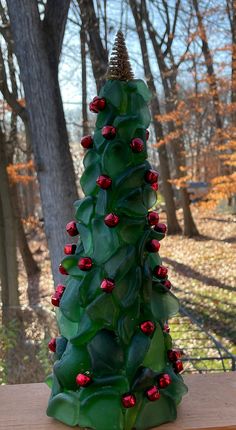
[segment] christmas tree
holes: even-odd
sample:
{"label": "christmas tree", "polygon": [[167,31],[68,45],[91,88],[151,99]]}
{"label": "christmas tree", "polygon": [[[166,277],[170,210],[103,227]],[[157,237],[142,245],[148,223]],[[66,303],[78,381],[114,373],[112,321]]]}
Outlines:
{"label": "christmas tree", "polygon": [[83,136],[81,143],[86,150],[81,184],[85,197],[75,203],[76,221],[69,222],[66,228],[70,236],[79,235],[78,243],[66,245],[64,250],[66,255],[58,269],[66,278],[65,285],[58,285],[52,299],[56,312],[61,335],[49,342],[49,347],[55,354],[53,373],[47,381],[52,390],[47,414],[71,426],[101,430],[144,430],[176,419],[176,407],[187,390],[180,374],[183,368],[178,351],[174,349],[166,320],[178,312],[178,301],[172,293],[166,267],[162,265],[159,255],[160,241],[165,236],[166,226],[160,223],[158,213],[150,209],[157,203],[158,173],[152,169],[147,160],[147,144],[150,115],[147,104],[152,97],[144,81],[134,79],[122,33],[119,31],[112,51],[106,84],[90,104],[90,110],[97,114],[96,128],[93,136]]}

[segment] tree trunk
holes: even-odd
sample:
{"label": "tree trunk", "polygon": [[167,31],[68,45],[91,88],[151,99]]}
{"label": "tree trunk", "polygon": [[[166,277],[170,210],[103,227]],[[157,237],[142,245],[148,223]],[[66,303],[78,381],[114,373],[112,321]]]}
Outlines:
{"label": "tree trunk", "polygon": [[232,91],[231,100],[233,107],[233,114],[232,123],[233,127],[236,127],[236,1],[234,0],[233,0],[232,5],[232,56]]}
{"label": "tree trunk", "polygon": [[[180,186],[180,193],[181,205],[183,210],[184,224],[183,234],[188,237],[191,237],[199,235],[199,233],[193,218],[190,207],[190,201],[188,192],[186,186]],[[171,150],[173,155],[176,172],[176,177],[179,179],[186,174],[185,169],[181,173],[181,167],[185,167],[186,163],[185,162],[184,150],[185,150],[184,146],[184,142],[181,137],[176,140],[171,141]],[[169,132],[176,131],[176,126],[175,128],[173,122],[169,122]]]}
{"label": "tree trunk", "polygon": [[83,136],[85,136],[89,134],[88,118],[87,107],[87,76],[86,55],[86,35],[83,27],[82,26],[80,33],[81,58],[82,80],[82,118]]}
{"label": "tree trunk", "polygon": [[217,129],[222,130],[223,127],[222,120],[220,113],[220,101],[218,92],[216,76],[214,71],[213,58],[209,46],[206,32],[201,13],[199,7],[198,0],[192,0],[193,4],[196,14],[198,22],[199,37],[200,37],[202,44],[202,52],[204,56],[206,69],[207,69],[207,73],[209,82],[209,86],[211,90],[212,98],[214,106],[215,120]]}
{"label": "tree trunk", "polygon": [[[153,96],[151,102],[151,110],[153,119],[156,141],[158,142],[164,139],[163,129],[161,123],[155,117],[160,114],[160,106],[153,76],[150,65],[145,35],[142,23],[142,18],[141,11],[137,7],[137,2],[130,0],[130,4],[135,21],[140,43],[145,74],[148,86]],[[157,147],[159,157],[161,178],[163,183],[163,191],[166,207],[168,230],[168,234],[177,234],[181,232],[181,229],[178,223],[175,206],[173,189],[169,181],[171,178],[169,168],[166,146],[163,144]]]}
{"label": "tree trunk", "polygon": [[[69,1],[61,1],[59,9],[56,1],[49,0],[47,4],[43,26],[40,19],[36,0],[21,0],[16,3],[14,0],[8,0],[7,2],[11,25],[15,46],[15,50],[21,73],[29,117],[31,139],[39,182],[46,234],[52,263],[52,269],[55,282],[61,280],[58,271],[58,266],[63,254],[63,245],[66,239],[65,225],[73,215],[73,201],[77,196],[74,168],[70,151],[58,79],[58,63],[65,24],[65,20],[69,5]],[[60,15],[63,9],[65,15]],[[54,7],[54,15],[51,13]]]}
{"label": "tree trunk", "polygon": [[2,287],[3,322],[6,325],[12,316],[19,307],[18,276],[18,271],[16,247],[16,226],[14,214],[14,210],[12,206],[12,202],[10,196],[10,187],[6,168],[7,166],[5,152],[5,139],[1,129],[0,130],[0,185],[1,183],[0,192],[0,196],[1,204],[0,202],[1,228],[1,258],[2,260],[1,265],[3,268],[1,279]]}
{"label": "tree trunk", "polygon": [[[8,292],[8,271],[6,250],[5,237],[5,226],[3,214],[3,210],[1,201],[1,197],[0,200],[0,270],[1,292],[2,314],[2,323],[5,324],[8,319],[7,315],[8,307],[9,309]],[[1,170],[1,165],[0,167],[0,172]]]}
{"label": "tree trunk", "polygon": [[103,46],[102,41],[100,36],[99,25],[99,21],[96,15],[93,0],[78,0],[79,5],[82,24],[89,37],[88,43],[93,72],[98,92],[105,82],[105,77],[107,69],[108,63],[108,55],[107,51]]}
{"label": "tree trunk", "polygon": [[18,202],[18,198],[16,185],[12,185],[10,190],[13,203],[14,210],[17,229],[17,240],[19,248],[23,261],[27,275],[28,279],[38,273],[39,268],[31,253],[26,236],[21,218],[21,214],[20,207]]}

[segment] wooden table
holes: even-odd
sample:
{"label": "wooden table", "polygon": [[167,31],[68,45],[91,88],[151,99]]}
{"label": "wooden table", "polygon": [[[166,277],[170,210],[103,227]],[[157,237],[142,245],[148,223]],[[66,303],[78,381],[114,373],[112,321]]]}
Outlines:
{"label": "wooden table", "polygon": [[[185,380],[189,388],[189,394],[184,397],[183,401],[178,410],[178,419],[173,423],[165,424],[157,428],[163,430],[207,430],[211,429],[220,430],[236,430],[236,372],[228,373],[201,375],[198,374],[186,376]],[[49,390],[45,384],[39,383],[34,383],[36,384],[0,386],[0,430],[64,430],[70,428],[46,416],[45,412],[49,394]]]}

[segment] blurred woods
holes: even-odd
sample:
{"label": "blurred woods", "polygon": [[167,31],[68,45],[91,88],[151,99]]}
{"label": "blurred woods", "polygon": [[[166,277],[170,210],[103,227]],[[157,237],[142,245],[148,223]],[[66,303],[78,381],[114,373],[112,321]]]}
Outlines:
{"label": "blurred woods", "polygon": [[[235,205],[236,183],[235,165],[236,133],[236,0],[230,0],[121,0],[117,1],[97,0],[1,0],[0,4],[1,32],[0,57],[0,210],[0,271],[2,318],[4,326],[16,316],[21,325],[19,271],[24,270],[28,286],[26,300],[32,307],[40,303],[39,280],[41,256],[49,258],[37,238],[44,228],[49,250],[54,282],[60,281],[58,267],[66,240],[65,224],[73,218],[73,201],[83,195],[78,185],[82,167],[83,152],[79,144],[80,138],[93,131],[94,117],[88,110],[88,103],[104,83],[110,50],[117,30],[121,28],[125,35],[132,65],[137,78],[145,78],[153,96],[150,106],[152,117],[149,144],[150,161],[160,173],[160,194],[163,198],[162,207],[166,213],[169,234],[183,233],[187,237],[199,235],[197,221],[193,219],[192,206],[197,197],[196,190],[204,189],[204,206],[212,206],[225,198],[229,206]],[[180,207],[183,215],[183,228],[179,223],[176,212]],[[73,98],[73,90],[77,95],[77,102]]]}

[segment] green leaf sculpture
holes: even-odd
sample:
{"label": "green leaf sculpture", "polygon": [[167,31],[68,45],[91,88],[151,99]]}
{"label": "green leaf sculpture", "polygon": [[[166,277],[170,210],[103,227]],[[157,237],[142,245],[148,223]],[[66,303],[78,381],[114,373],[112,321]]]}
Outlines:
{"label": "green leaf sculpture", "polygon": [[47,414],[70,426],[100,430],[145,430],[175,419],[177,412],[176,408],[187,389],[180,374],[182,367],[179,351],[172,349],[172,342],[166,321],[178,312],[178,300],[170,291],[171,285],[159,255],[160,240],[165,237],[165,225],[159,223],[158,214],[151,209],[156,202],[158,174],[151,167],[147,160],[147,144],[150,115],[147,104],[152,97],[145,83],[133,77],[123,36],[119,30],[111,57],[106,84],[90,104],[90,110],[97,114],[96,128],[93,136],[83,136],[81,143],[87,152],[84,158],[84,172],[80,182],[86,197],[75,203],[75,221],[67,224],[67,231],[72,236],[79,234],[79,243],[65,246],[66,257],[62,260],[59,271],[67,277],[64,285],[58,285],[51,301],[55,307],[61,336],[49,342],[49,349],[54,352],[55,361],[52,375],[48,377],[47,382],[51,390]]}

